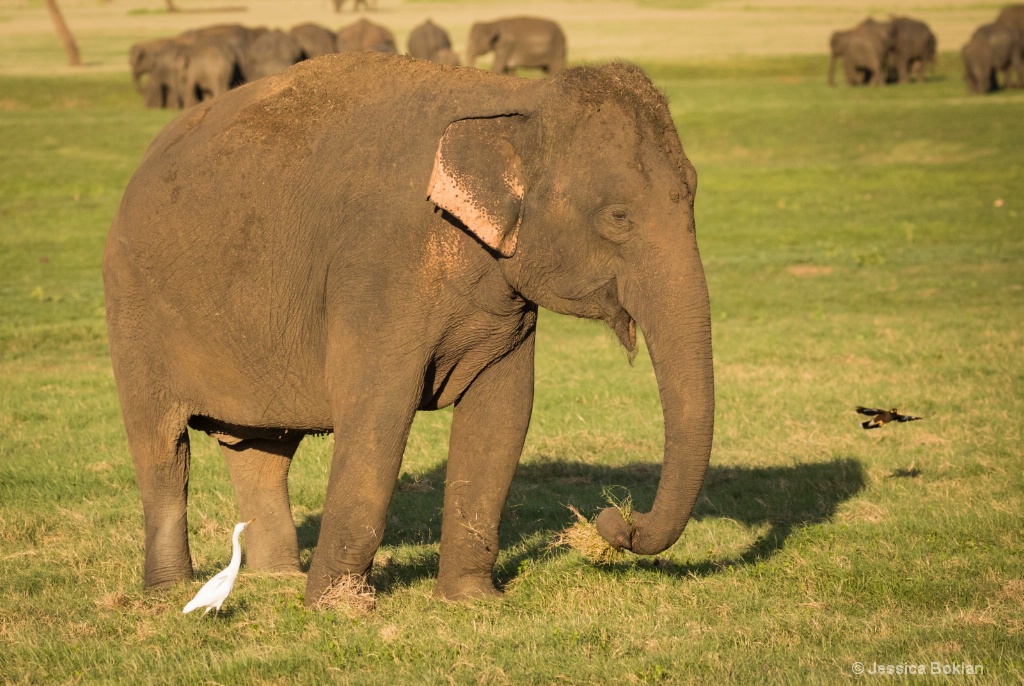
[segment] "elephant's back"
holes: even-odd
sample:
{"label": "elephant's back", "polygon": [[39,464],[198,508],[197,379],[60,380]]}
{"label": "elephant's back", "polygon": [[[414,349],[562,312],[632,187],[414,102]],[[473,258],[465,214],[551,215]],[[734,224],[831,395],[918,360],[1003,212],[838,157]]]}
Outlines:
{"label": "elephant's back", "polygon": [[[378,259],[381,244],[408,242],[410,226],[433,217],[426,195],[437,144],[450,121],[499,108],[530,82],[393,55],[353,54],[330,55],[301,63],[281,73],[249,84],[202,103],[179,116],[154,139],[126,190],[108,242],[120,245],[110,259],[155,277],[164,298],[179,300],[185,310],[203,292],[226,292],[239,307],[262,306],[274,301],[319,302],[315,290],[323,286],[326,271],[338,272],[347,263]],[[359,274],[376,274],[362,266]]]}

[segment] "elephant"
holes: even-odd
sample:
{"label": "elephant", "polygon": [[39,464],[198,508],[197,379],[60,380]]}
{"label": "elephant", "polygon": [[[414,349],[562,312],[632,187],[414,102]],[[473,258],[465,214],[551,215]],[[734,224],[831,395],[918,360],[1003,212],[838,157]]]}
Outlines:
{"label": "elephant", "polygon": [[315,23],[309,22],[294,26],[289,33],[300,45],[302,59],[309,59],[337,52],[335,34],[327,28]]}
{"label": "elephant", "polygon": [[148,109],[179,109],[184,107],[187,99],[187,76],[186,69],[188,64],[187,51],[191,45],[189,42],[175,39],[166,42],[156,50],[150,51],[147,76],[143,89],[144,104]]}
{"label": "elephant", "polygon": [[[249,28],[236,24],[223,24],[186,31],[177,36],[132,44],[129,51],[129,60],[134,86],[144,96],[146,107],[181,107],[193,100],[192,93],[201,99],[204,92],[209,97],[222,91],[222,75],[225,70],[230,71],[229,88],[239,85],[244,81],[239,66],[241,58],[250,42],[267,32],[266,28]],[[196,62],[189,72],[189,62]],[[148,86],[143,77],[153,81]],[[156,79],[150,79],[155,71]]]}
{"label": "elephant", "polygon": [[268,28],[262,27],[251,28],[238,24],[219,24],[185,31],[179,37],[184,40],[210,42],[228,46],[240,53],[253,41],[268,32]]}
{"label": "elephant", "polygon": [[204,100],[221,95],[242,81],[239,55],[230,45],[212,41],[204,41],[194,44],[182,46],[181,52],[183,57],[183,106],[188,107],[193,106]]}
{"label": "elephant", "polygon": [[891,47],[890,26],[868,18],[853,29],[834,32],[830,39],[830,58],[828,76],[829,85],[835,85],[834,74],[836,61],[842,57],[847,84],[852,86],[870,83],[879,86],[884,84],[886,77],[886,58]]}
{"label": "elephant", "polygon": [[937,45],[936,37],[926,23],[907,17],[893,16],[889,22],[890,28],[891,45],[888,60],[890,66],[895,68],[897,81],[902,84],[909,82],[909,77],[912,73],[918,82],[924,82],[924,70],[927,65],[934,65]]}
{"label": "elephant", "polygon": [[364,19],[360,19],[354,23],[341,28],[336,33],[337,52],[381,52],[397,54],[396,41],[391,31],[384,27]]}
{"label": "elephant", "polygon": [[241,71],[246,82],[254,81],[283,71],[294,64],[302,61],[303,50],[297,40],[290,35],[280,30],[273,30],[260,35],[248,45],[242,55],[241,62]]}
{"label": "elephant", "polygon": [[996,18],[995,23],[1004,25],[1012,28],[1022,35],[1024,35],[1024,4],[1015,4],[1004,7]]}
{"label": "elephant", "polygon": [[557,23],[547,19],[531,17],[516,17],[487,22],[479,22],[472,25],[467,44],[466,65],[473,66],[478,56],[494,50],[495,58],[491,71],[504,74],[513,74],[516,68],[539,68],[551,75],[564,69],[566,61],[566,41],[564,33]]}
{"label": "elephant", "polygon": [[[1000,89],[996,72],[1003,71],[1006,88],[1014,85],[1020,87],[1024,81],[1024,67],[1022,67],[1022,39],[1019,33],[1004,24],[994,23],[981,26],[977,29],[968,43],[963,46],[961,53],[965,70],[965,78],[970,93],[977,94],[990,92]],[[1017,75],[1015,85],[1011,74]]]}
{"label": "elephant", "polygon": [[432,59],[437,52],[443,49],[451,50],[452,46],[448,33],[442,28],[433,23],[429,18],[424,22],[411,30],[408,40],[408,54],[415,58],[426,59]]}
{"label": "elephant", "polygon": [[134,86],[140,94],[146,94],[146,89],[143,82],[143,77],[149,74],[153,69],[157,54],[164,48],[174,43],[178,39],[171,37],[135,43],[129,47],[129,62]]}
{"label": "elephant", "polygon": [[[373,9],[373,10],[377,9],[377,1],[373,0],[372,7],[368,0],[354,0],[353,7],[353,11],[357,11],[361,7],[368,10]],[[340,13],[344,6],[346,0],[332,0],[336,13]]]}
{"label": "elephant", "polygon": [[189,109],[158,133],[126,188],[104,244],[103,277],[112,367],[146,521],[144,584],[150,590],[192,577],[186,520],[191,426],[220,442],[244,521],[256,517],[247,534],[249,566],[269,570],[297,570],[300,561],[286,482],[291,459],[304,435],[332,432],[336,435],[318,543],[308,571],[304,601],[311,606],[341,577],[368,575],[380,544],[414,414],[453,406],[435,595],[450,599],[501,596],[492,579],[502,511],[527,435],[533,404],[537,308],[606,322],[628,353],[635,354],[641,329],[653,363],[664,419],[664,462],[652,509],[624,518],[618,508],[607,508],[595,519],[599,533],[613,546],[649,556],[665,550],[681,536],[700,492],[711,452],[715,416],[709,295],[697,244],[693,209],[698,177],[683,148],[664,96],[638,67],[621,63],[570,68],[548,79],[518,79],[396,55],[341,53],[305,63]]}

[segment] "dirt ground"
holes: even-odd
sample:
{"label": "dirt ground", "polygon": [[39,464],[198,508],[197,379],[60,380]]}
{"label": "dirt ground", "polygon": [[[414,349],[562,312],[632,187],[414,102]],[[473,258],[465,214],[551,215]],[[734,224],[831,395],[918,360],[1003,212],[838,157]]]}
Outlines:
{"label": "dirt ground", "polygon": [[[604,0],[493,2],[432,2],[428,0],[380,0],[377,11],[354,13],[348,0],[344,14],[335,14],[331,0],[176,0],[183,13],[164,14],[162,0],[59,0],[70,26],[82,48],[87,71],[127,70],[123,56],[131,42],[209,24],[230,22],[286,28],[310,20],[338,29],[363,15],[392,29],[403,49],[409,30],[428,17],[448,30],[457,50],[462,51],[469,28],[474,21],[523,14],[547,16],[558,20],[567,32],[570,61],[595,61],[616,58],[645,62],[673,62],[687,59],[726,57],[737,55],[825,54],[830,31],[855,24],[869,13],[863,2],[836,0],[814,3],[803,0],[646,0],[635,2]],[[41,0],[5,0],[0,6],[0,73],[62,73],[60,46]],[[927,21],[937,35],[940,50],[958,50],[977,25],[993,20],[997,12],[993,4],[950,0],[890,0],[873,8],[875,17],[883,18],[889,13],[907,14]],[[234,7],[245,11],[217,11]]]}

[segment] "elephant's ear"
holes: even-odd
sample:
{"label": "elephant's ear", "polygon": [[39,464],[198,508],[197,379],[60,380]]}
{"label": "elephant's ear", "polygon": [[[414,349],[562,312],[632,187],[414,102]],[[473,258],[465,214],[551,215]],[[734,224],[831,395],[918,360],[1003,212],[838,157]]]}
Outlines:
{"label": "elephant's ear", "polygon": [[521,125],[519,116],[503,116],[491,118],[464,119],[449,124],[439,143],[428,188],[428,197],[435,204],[456,218],[483,243],[506,258],[515,253],[519,228],[522,218],[525,189],[522,161],[513,143],[516,127]]}

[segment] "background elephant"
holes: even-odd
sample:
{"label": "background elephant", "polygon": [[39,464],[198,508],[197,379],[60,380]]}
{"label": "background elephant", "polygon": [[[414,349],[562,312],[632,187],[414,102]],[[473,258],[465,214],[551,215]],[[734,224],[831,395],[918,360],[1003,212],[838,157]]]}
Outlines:
{"label": "background elephant", "polygon": [[273,30],[260,35],[248,44],[241,58],[242,73],[246,82],[254,81],[283,71],[294,64],[302,60],[302,49],[298,42],[290,35],[280,30]]}
{"label": "background elephant", "polygon": [[479,22],[472,25],[467,44],[466,65],[472,66],[480,55],[493,51],[495,56],[492,72],[512,75],[517,68],[540,68],[550,74],[559,72],[566,67],[566,41],[564,33],[556,23],[546,19],[530,17],[517,17],[487,22]]}
{"label": "background elephant", "polygon": [[147,76],[153,68],[157,53],[162,49],[174,43],[177,39],[172,37],[159,39],[132,44],[129,49],[129,64],[134,85],[137,91],[142,94],[146,93],[143,77]]}
{"label": "background elephant", "polygon": [[672,546],[686,526],[703,483],[712,444],[714,400],[709,300],[696,240],[693,207],[698,178],[681,145],[665,97],[638,68],[625,64],[572,68],[546,80],[513,79],[383,54],[330,55],[222,96],[173,120],[154,140],[125,192],[106,241],[103,269],[111,359],[145,515],[145,585],[152,588],[191,577],[187,519],[190,426],[217,437],[227,462],[243,519],[257,518],[247,531],[248,564],[261,569],[298,569],[299,557],[286,484],[290,460],[304,434],[334,431],[337,436],[318,543],[307,578],[305,603],[314,605],[333,581],[348,574],[367,576],[382,537],[414,414],[454,405],[445,486],[437,593],[448,599],[492,595],[501,513],[523,448],[532,409],[537,307],[605,322],[631,354],[641,328],[653,363],[664,416],[664,463],[652,510],[623,518],[617,507],[604,510],[596,523],[608,542],[639,554],[655,554]]}
{"label": "background elephant", "polygon": [[830,39],[830,57],[828,79],[829,85],[835,85],[834,74],[836,61],[842,58],[847,85],[869,84],[883,85],[886,78],[886,58],[890,48],[890,27],[869,18],[853,29],[833,33]]}
{"label": "background elephant", "polygon": [[252,42],[269,31],[264,27],[248,27],[238,24],[218,24],[185,31],[179,36],[179,40],[209,42],[227,46],[240,53]]}
{"label": "background elephant", "polygon": [[[374,0],[372,4],[367,0],[354,0],[353,5],[353,12],[361,8],[368,9],[377,9],[377,2]],[[340,13],[344,6],[346,0],[332,0],[334,7],[336,13]]]}
{"label": "background elephant", "polygon": [[187,86],[186,77],[187,58],[186,53],[189,44],[176,39],[168,41],[152,52],[148,59],[148,71],[143,88],[144,105],[148,108],[179,109],[185,107]]}
{"label": "background elephant", "polygon": [[183,86],[184,96],[183,103],[186,108],[202,101],[221,95],[242,81],[239,54],[229,45],[211,41],[205,41],[194,44],[182,46],[183,62]]}
{"label": "background elephant", "polygon": [[[191,100],[190,93],[197,90],[199,100],[204,92],[209,97],[222,91],[223,71],[230,71],[229,87],[240,85],[243,81],[240,66],[241,59],[251,41],[268,32],[265,28],[249,28],[236,24],[223,24],[185,31],[178,36],[133,44],[129,50],[129,63],[135,88],[143,94],[146,107],[181,107]],[[155,81],[147,85],[147,81],[156,68]],[[193,60],[196,65],[189,70],[189,65]]]}
{"label": "background elephant", "polygon": [[448,33],[442,28],[433,23],[429,18],[423,23],[411,30],[408,40],[408,54],[419,59],[433,59],[435,54],[442,50],[451,50],[452,46]]}
{"label": "background elephant", "polygon": [[1004,25],[1014,29],[1020,34],[1024,35],[1024,4],[1015,4],[1004,7],[1000,12],[996,19],[995,23]]}
{"label": "background elephant", "polygon": [[977,29],[970,40],[962,49],[961,53],[965,70],[965,78],[970,92],[977,94],[991,92],[999,89],[997,72],[1003,72],[1005,87],[1014,86],[1011,73],[1016,75],[1016,86],[1021,86],[1024,81],[1024,71],[1022,71],[1021,36],[1014,30],[1003,24],[985,24]]}
{"label": "background elephant", "polygon": [[337,52],[335,34],[327,28],[312,22],[308,22],[293,27],[289,33],[299,44],[301,51],[301,59],[309,59]]}
{"label": "background elephant", "polygon": [[895,68],[898,83],[907,83],[911,74],[915,75],[917,82],[924,82],[924,68],[929,65],[934,65],[937,44],[935,35],[925,23],[908,17],[894,16],[889,24],[891,41],[888,59],[891,67]]}
{"label": "background elephant", "polygon": [[338,30],[336,34],[337,52],[381,52],[397,54],[397,48],[395,38],[391,31],[384,27],[364,19],[360,19],[356,22]]}

